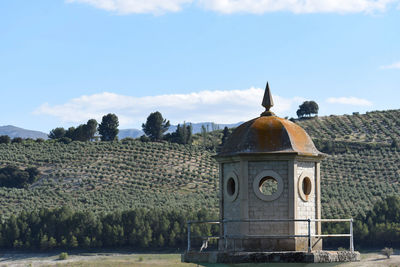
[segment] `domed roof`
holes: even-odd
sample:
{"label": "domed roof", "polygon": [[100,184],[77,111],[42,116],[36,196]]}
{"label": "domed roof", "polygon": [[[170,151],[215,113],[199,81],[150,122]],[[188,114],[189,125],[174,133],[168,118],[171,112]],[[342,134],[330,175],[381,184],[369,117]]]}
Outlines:
{"label": "domed roof", "polygon": [[258,153],[294,153],[302,155],[315,156],[320,156],[324,154],[317,150],[312,140],[303,128],[292,122],[276,116],[269,110],[273,105],[268,83],[263,101],[263,106],[266,107],[266,111],[262,113],[260,117],[256,118],[244,123],[235,129],[226,142],[218,156],[228,156],[237,154]]}

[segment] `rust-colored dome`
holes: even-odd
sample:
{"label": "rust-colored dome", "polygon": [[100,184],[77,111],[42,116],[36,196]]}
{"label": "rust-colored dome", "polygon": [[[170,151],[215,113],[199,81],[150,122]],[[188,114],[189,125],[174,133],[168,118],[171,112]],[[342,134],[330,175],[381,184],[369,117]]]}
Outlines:
{"label": "rust-colored dome", "polygon": [[316,156],[322,155],[322,153],[317,150],[313,142],[305,130],[293,122],[272,115],[259,117],[244,123],[235,129],[226,142],[218,156],[226,156],[245,153],[294,153],[303,155]]}

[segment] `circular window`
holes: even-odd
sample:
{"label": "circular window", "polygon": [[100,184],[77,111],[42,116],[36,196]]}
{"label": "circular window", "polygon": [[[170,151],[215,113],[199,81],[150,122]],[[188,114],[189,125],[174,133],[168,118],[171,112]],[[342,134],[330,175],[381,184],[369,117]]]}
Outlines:
{"label": "circular window", "polygon": [[226,175],[227,179],[225,179],[224,188],[225,194],[225,198],[230,201],[234,201],[237,197],[239,189],[239,185],[237,176],[235,172],[230,172],[227,176]]}
{"label": "circular window", "polygon": [[299,177],[298,188],[299,194],[302,200],[307,202],[308,200],[309,202],[309,198],[312,193],[313,186],[312,185],[312,180],[308,177],[312,177],[312,175],[308,173],[309,174],[304,174],[304,173]]}
{"label": "circular window", "polygon": [[283,180],[279,174],[273,171],[267,170],[269,171],[264,171],[258,174],[255,178],[253,182],[253,190],[257,197],[262,200],[267,201],[272,201],[278,198],[282,194],[284,186]]}
{"label": "circular window", "polygon": [[275,178],[271,177],[272,176],[268,176],[263,178],[262,178],[259,183],[259,189],[261,193],[267,196],[270,196],[277,192],[278,188],[278,183]]}

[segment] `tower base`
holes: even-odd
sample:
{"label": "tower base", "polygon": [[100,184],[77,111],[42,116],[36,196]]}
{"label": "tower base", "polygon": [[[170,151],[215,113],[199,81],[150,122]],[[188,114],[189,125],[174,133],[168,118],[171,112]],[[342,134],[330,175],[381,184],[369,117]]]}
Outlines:
{"label": "tower base", "polygon": [[284,252],[226,252],[218,251],[206,252],[186,251],[182,256],[182,262],[203,263],[229,263],[233,264],[240,263],[320,263],[343,262],[351,262],[360,261],[360,253],[356,251],[355,252],[345,251],[327,251],[321,250],[319,251],[314,251],[310,253],[306,252],[293,251],[293,252],[288,251]]}
{"label": "tower base", "polygon": [[[225,240],[222,238],[219,239],[218,248],[219,251],[232,252],[275,252],[273,251],[281,252],[286,251],[293,252],[298,251],[302,252],[308,250],[308,238],[300,237],[295,238],[279,238],[274,239],[268,238],[239,238],[235,239],[231,238],[227,240]],[[311,238],[311,247],[313,251],[322,251],[322,238]]]}

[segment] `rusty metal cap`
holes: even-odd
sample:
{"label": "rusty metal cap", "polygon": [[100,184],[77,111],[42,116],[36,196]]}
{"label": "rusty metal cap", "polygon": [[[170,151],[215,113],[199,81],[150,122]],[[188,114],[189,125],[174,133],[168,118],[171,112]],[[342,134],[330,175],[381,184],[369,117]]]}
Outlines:
{"label": "rusty metal cap", "polygon": [[238,154],[259,153],[295,153],[300,155],[315,156],[321,156],[325,155],[317,150],[312,140],[305,130],[298,125],[288,120],[276,116],[268,110],[273,106],[273,103],[268,83],[262,104],[267,110],[262,113],[260,117],[256,118],[244,123],[235,129],[217,156],[229,156]]}

